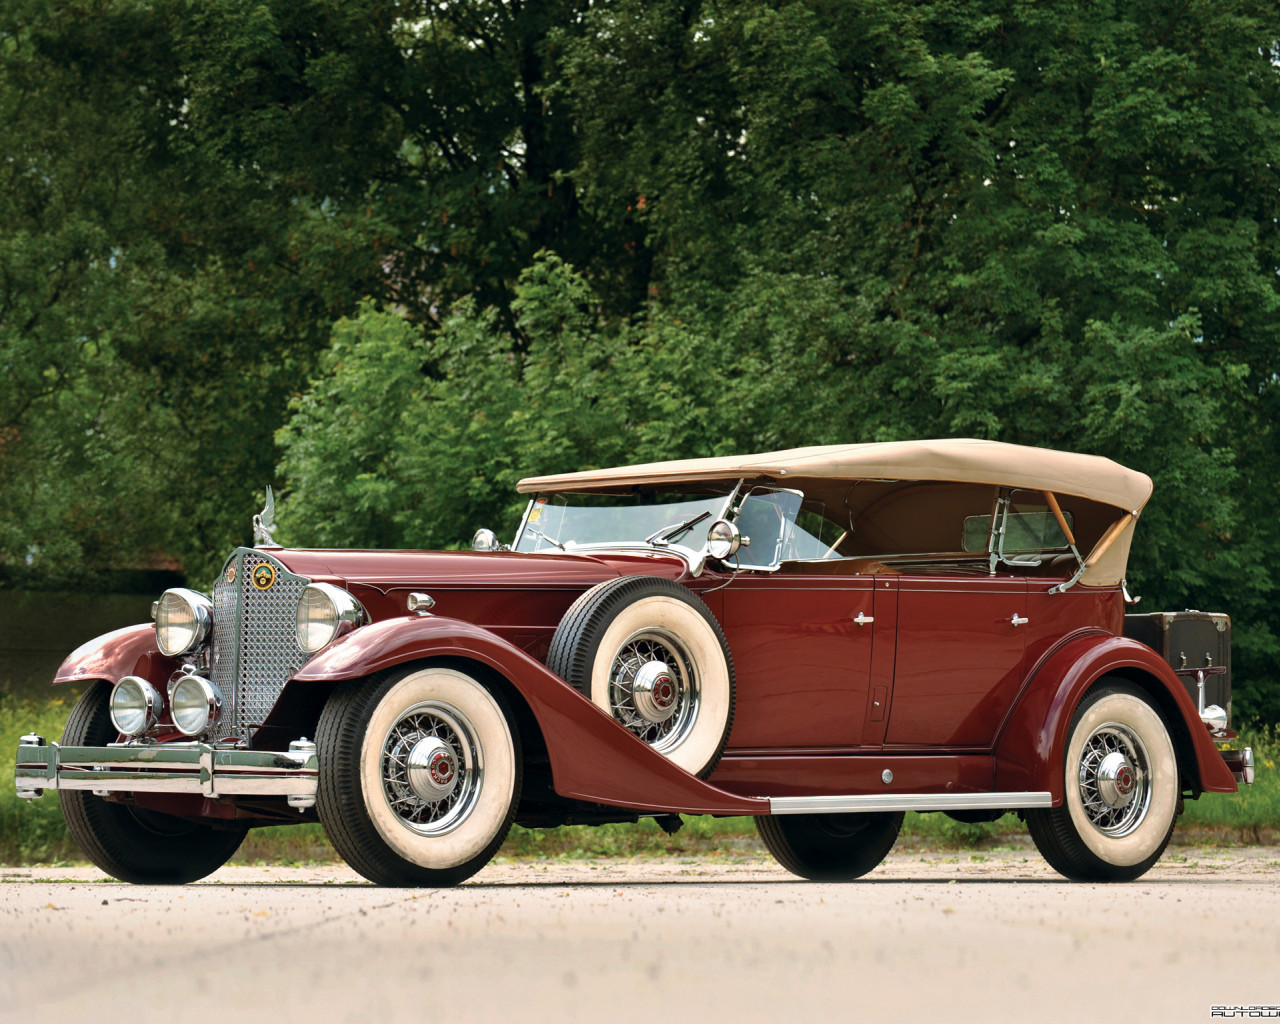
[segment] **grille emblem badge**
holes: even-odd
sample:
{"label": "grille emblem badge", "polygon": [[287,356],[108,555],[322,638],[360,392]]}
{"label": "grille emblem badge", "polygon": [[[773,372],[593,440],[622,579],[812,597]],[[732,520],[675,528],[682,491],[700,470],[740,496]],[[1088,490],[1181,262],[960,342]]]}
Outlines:
{"label": "grille emblem badge", "polygon": [[227,569],[225,576],[226,583],[234,583],[236,576],[236,570],[235,566],[232,566]]}
{"label": "grille emblem badge", "polygon": [[272,587],[275,581],[275,571],[272,565],[264,562],[255,567],[251,572],[250,579],[256,589],[260,591],[267,591]]}

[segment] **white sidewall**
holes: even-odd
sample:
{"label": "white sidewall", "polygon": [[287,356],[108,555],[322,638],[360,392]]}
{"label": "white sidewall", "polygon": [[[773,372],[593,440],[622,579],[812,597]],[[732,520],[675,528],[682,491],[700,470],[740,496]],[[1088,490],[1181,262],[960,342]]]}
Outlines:
{"label": "white sidewall", "polygon": [[[1137,697],[1117,692],[1103,697],[1087,709],[1075,726],[1070,737],[1066,762],[1065,801],[1075,830],[1086,847],[1105,863],[1119,868],[1140,864],[1161,848],[1175,818],[1179,787],[1175,753],[1165,725],[1153,708]],[[1134,831],[1123,837],[1111,837],[1103,834],[1091,823],[1085,811],[1078,781],[1080,757],[1086,741],[1101,725],[1114,722],[1128,727],[1141,739],[1150,760],[1150,803],[1143,821]]]}
{"label": "white sidewall", "polygon": [[[360,754],[360,783],[366,809],[378,833],[392,850],[409,862],[430,869],[448,869],[465,863],[483,852],[505,822],[512,802],[515,780],[515,748],[505,716],[493,697],[473,678],[449,668],[429,668],[414,672],[395,684],[376,706],[362,742]],[[423,701],[440,701],[456,707],[472,724],[483,772],[479,796],[470,814],[451,831],[441,836],[424,836],[406,825],[391,809],[385,797],[381,775],[382,743],[391,727],[405,710]]]}
{"label": "white sidewall", "polygon": [[730,711],[731,689],[727,665],[717,634],[697,610],[679,599],[663,596],[652,596],[638,599],[619,613],[606,630],[598,648],[591,672],[590,699],[612,717],[609,696],[609,672],[616,654],[628,637],[644,629],[664,629],[678,637],[693,660],[701,692],[701,702],[695,722],[684,740],[665,753],[669,759],[690,773],[698,774],[714,759],[720,748]]}

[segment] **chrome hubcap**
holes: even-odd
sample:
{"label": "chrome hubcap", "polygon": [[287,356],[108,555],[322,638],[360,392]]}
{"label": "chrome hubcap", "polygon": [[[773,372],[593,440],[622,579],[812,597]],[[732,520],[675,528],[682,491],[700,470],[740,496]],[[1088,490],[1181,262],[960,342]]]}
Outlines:
{"label": "chrome hubcap", "polygon": [[636,709],[643,718],[652,723],[660,724],[666,721],[675,713],[678,702],[678,694],[669,669],[664,662],[654,660],[643,665],[637,673],[632,685],[632,693]]}
{"label": "chrome hubcap", "polygon": [[1132,800],[1137,788],[1137,779],[1134,769],[1124,754],[1117,751],[1105,755],[1097,767],[1097,787],[1099,796],[1106,805],[1113,808],[1122,808],[1128,805]]}
{"label": "chrome hubcap", "polygon": [[381,769],[383,794],[391,810],[407,828],[424,835],[441,835],[453,830],[469,816],[478,799],[483,779],[483,759],[473,724],[455,706],[439,701],[427,701],[413,706],[401,714],[386,734],[382,744]]}
{"label": "chrome hubcap", "polygon": [[427,736],[419,740],[410,751],[407,759],[406,774],[412,790],[424,801],[440,801],[452,793],[458,782],[457,761],[452,747],[436,736]]}
{"label": "chrome hubcap", "polygon": [[1150,764],[1146,749],[1141,740],[1127,725],[1107,722],[1094,731],[1085,743],[1081,753],[1078,776],[1079,791],[1085,814],[1093,826],[1104,835],[1117,838],[1133,832],[1144,820],[1151,801]]}
{"label": "chrome hubcap", "polygon": [[701,690],[692,659],[680,640],[666,629],[641,630],[625,640],[615,656],[610,673],[609,697],[612,714],[624,727],[663,753],[685,740],[697,717],[701,703]]}

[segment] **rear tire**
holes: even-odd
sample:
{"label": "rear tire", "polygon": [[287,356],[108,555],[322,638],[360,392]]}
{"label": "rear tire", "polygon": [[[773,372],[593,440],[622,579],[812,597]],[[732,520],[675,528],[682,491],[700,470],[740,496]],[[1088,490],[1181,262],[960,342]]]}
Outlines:
{"label": "rear tire", "polygon": [[[242,828],[225,830],[98,797],[88,791],[60,789],[59,799],[70,833],[87,858],[106,873],[122,881],[137,884],[182,884],[203,878],[224,865],[240,846],[248,830]],[[97,680],[84,692],[69,717],[60,742],[65,746],[102,746],[119,738],[109,716],[110,683]]]}
{"label": "rear tire", "polygon": [[904,817],[903,812],[869,812],[848,814],[813,814],[756,817],[757,829],[766,846],[781,866],[796,875],[814,881],[849,881],[866,874],[881,863],[896,842]]}
{"label": "rear tire", "polygon": [[1180,786],[1176,754],[1164,719],[1142,691],[1119,679],[1104,679],[1084,696],[1072,718],[1064,758],[1064,801],[1061,807],[1026,811],[1028,830],[1045,860],[1057,871],[1071,880],[1101,882],[1134,880],[1144,874],[1162,855],[1174,830]]}

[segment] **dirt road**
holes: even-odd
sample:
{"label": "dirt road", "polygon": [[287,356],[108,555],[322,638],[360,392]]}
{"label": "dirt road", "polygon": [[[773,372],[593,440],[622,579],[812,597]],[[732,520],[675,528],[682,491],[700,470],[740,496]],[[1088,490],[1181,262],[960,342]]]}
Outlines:
{"label": "dirt road", "polygon": [[637,1021],[1099,1021],[1208,1022],[1214,1006],[1280,1006],[1280,849],[1179,849],[1139,882],[1114,887],[1063,883],[1032,851],[946,854],[900,851],[860,884],[830,885],[799,882],[769,862],[751,859],[684,862],[674,860],[495,862],[471,882],[454,890],[390,890],[371,887],[345,868],[226,867],[205,882],[181,888],[136,888],[107,881],[93,869],[0,869],[0,1021],[277,1020],[295,1022]]}

